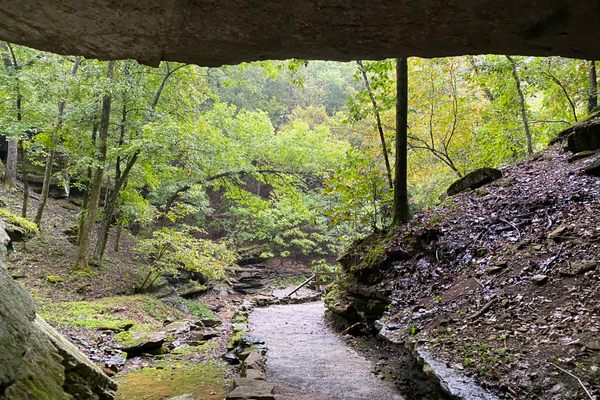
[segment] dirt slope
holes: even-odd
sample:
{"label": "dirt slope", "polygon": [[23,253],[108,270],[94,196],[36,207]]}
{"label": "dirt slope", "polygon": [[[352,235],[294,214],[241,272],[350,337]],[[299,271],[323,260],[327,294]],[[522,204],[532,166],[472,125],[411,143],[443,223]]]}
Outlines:
{"label": "dirt slope", "polygon": [[435,210],[421,213],[408,225],[401,228],[391,237],[377,236],[369,238],[342,259],[345,279],[336,300],[334,292],[329,303],[347,316],[353,314],[347,310],[355,306],[355,314],[368,315],[357,304],[370,302],[383,309],[386,304],[372,294],[385,294],[388,304],[382,321],[384,326],[401,339],[427,348],[453,368],[475,376],[479,382],[504,398],[525,399],[577,399],[590,398],[576,379],[557,368],[561,368],[579,377],[592,396],[600,393],[600,178],[585,175],[582,170],[593,161],[593,157],[570,163],[568,157],[559,147],[554,147],[520,164],[503,169],[503,178],[482,188],[447,199]]}

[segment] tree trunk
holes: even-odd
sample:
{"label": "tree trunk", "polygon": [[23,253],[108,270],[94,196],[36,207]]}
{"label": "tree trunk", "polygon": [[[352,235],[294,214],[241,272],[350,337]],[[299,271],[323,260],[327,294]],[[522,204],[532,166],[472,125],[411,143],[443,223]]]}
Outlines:
{"label": "tree trunk", "polygon": [[122,187],[138,157],[139,152],[137,152],[132,155],[120,177],[115,183],[114,187],[109,196],[105,204],[103,220],[102,220],[93,256],[93,263],[99,263],[102,261],[106,248],[110,228],[110,224],[115,210],[119,194]]}
{"label": "tree trunk", "polygon": [[120,241],[122,232],[122,228],[120,224],[118,224],[116,230],[115,240],[114,247],[114,251],[115,253],[119,253],[120,251]]}
{"label": "tree trunk", "polygon": [[598,107],[598,87],[597,78],[596,61],[590,61],[589,70],[589,87],[588,110],[590,112],[595,111]]}
{"label": "tree trunk", "polygon": [[[63,124],[64,113],[66,105],[66,102],[63,98],[58,104],[56,129],[52,132],[49,152],[46,158],[40,203],[39,203],[34,221],[38,227],[40,226],[45,206],[47,202],[50,186],[51,185],[52,169],[56,152],[56,147],[60,139],[60,134]],[[70,74],[72,77],[76,74],[82,59],[77,58],[72,69]]]}
{"label": "tree trunk", "polygon": [[407,154],[408,102],[408,73],[407,58],[403,57],[396,60],[397,89],[396,93],[397,97],[396,102],[396,130],[395,173],[393,219],[393,226],[397,226],[408,221],[410,218],[408,199],[407,178]]}
{"label": "tree trunk", "polygon": [[387,146],[384,133],[379,110],[378,105],[373,92],[368,78],[367,71],[362,61],[357,61],[359,68],[363,77],[364,83],[371,101],[376,119],[377,128],[379,133],[385,164],[389,187],[391,189],[393,189],[393,183],[391,169],[388,154]]}
{"label": "tree trunk", "polygon": [[6,189],[11,189],[16,186],[17,174],[17,160],[18,144],[17,139],[7,138],[7,153],[5,163],[5,173],[3,179],[3,184]]}
{"label": "tree trunk", "polygon": [[[89,268],[89,251],[91,239],[91,235],[94,227],[102,186],[104,169],[107,155],[107,143],[112,99],[110,94],[105,94],[103,98],[101,118],[99,126],[97,149],[97,158],[99,165],[96,169],[90,185],[88,208],[85,214],[85,219],[80,234],[80,241],[74,268],[84,270]],[[115,65],[115,61],[109,61],[107,67],[107,76],[111,81],[113,78]]]}
{"label": "tree trunk", "polygon": [[[81,214],[80,214],[78,231],[77,244],[79,246],[81,239],[81,232],[83,231],[83,227],[85,223],[89,201],[90,188],[92,177],[92,171],[91,167],[87,167],[87,182],[81,208]],[[92,142],[93,146],[96,146],[97,133],[98,129],[98,124],[94,122],[92,129]]]}
{"label": "tree trunk", "polygon": [[514,60],[511,56],[505,56],[511,64],[512,69],[512,73],[515,83],[519,97],[520,107],[520,111],[522,120],[527,142],[527,151],[529,155],[533,154],[532,140],[532,136],[530,131],[526,109],[526,104],[524,96],[521,85],[521,81],[518,74],[516,62]]}
{"label": "tree trunk", "polygon": [[27,217],[28,205],[29,189],[28,178],[27,163],[26,154],[22,140],[19,144],[19,149],[21,165],[21,174],[23,186],[23,194],[22,205],[21,216],[25,218]]}

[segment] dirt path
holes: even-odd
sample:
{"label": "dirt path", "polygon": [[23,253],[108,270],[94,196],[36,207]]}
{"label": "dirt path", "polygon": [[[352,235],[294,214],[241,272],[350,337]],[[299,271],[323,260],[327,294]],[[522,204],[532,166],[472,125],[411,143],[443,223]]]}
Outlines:
{"label": "dirt path", "polygon": [[324,321],[324,305],[320,302],[304,304],[276,306],[256,309],[250,316],[250,328],[253,334],[265,340],[268,351],[267,371],[268,380],[276,384],[277,399],[284,400],[398,400],[403,399],[392,384],[378,379],[371,373],[373,366],[335,335]]}

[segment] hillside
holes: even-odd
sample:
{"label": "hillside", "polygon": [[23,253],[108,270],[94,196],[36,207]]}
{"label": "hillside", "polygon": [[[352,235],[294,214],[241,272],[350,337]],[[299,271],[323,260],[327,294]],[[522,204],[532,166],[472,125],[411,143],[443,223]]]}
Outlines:
{"label": "hillside", "polygon": [[340,328],[351,326],[351,332],[378,331],[380,335],[394,342],[404,343],[416,353],[430,354],[459,374],[475,377],[477,381],[503,398],[583,399],[587,396],[583,388],[598,396],[600,389],[600,178],[584,174],[584,170],[599,154],[569,163],[570,154],[556,145],[523,162],[502,169],[503,178],[478,189],[447,198],[435,209],[418,214],[413,220],[390,235],[375,234],[357,243],[341,259],[343,279],[328,294],[329,315]]}

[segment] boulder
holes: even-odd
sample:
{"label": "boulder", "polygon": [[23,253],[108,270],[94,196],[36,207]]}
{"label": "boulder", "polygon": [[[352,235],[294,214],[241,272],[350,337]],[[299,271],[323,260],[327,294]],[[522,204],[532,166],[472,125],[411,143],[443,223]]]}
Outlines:
{"label": "boulder", "polygon": [[0,262],[5,259],[6,254],[8,251],[11,241],[9,236],[5,229],[5,224],[0,218]]}
{"label": "boulder", "polygon": [[0,398],[11,400],[42,400],[49,399],[56,400],[81,399],[110,400],[114,398],[117,385],[71,343],[36,315],[33,300],[23,288],[11,278],[5,268],[0,263]]}
{"label": "boulder", "polygon": [[574,153],[579,153],[585,151],[595,150],[600,148],[600,117],[597,116],[588,120],[575,125],[573,127],[569,128],[570,132],[567,137],[567,146],[570,151]]}
{"label": "boulder", "polygon": [[447,195],[452,196],[469,189],[475,189],[501,178],[503,173],[500,170],[493,168],[484,167],[471,172],[455,182],[447,189]]}
{"label": "boulder", "polygon": [[166,340],[166,332],[133,332],[127,331],[115,336],[115,339],[120,345],[121,350],[131,355],[135,355],[145,353],[159,352]]}

